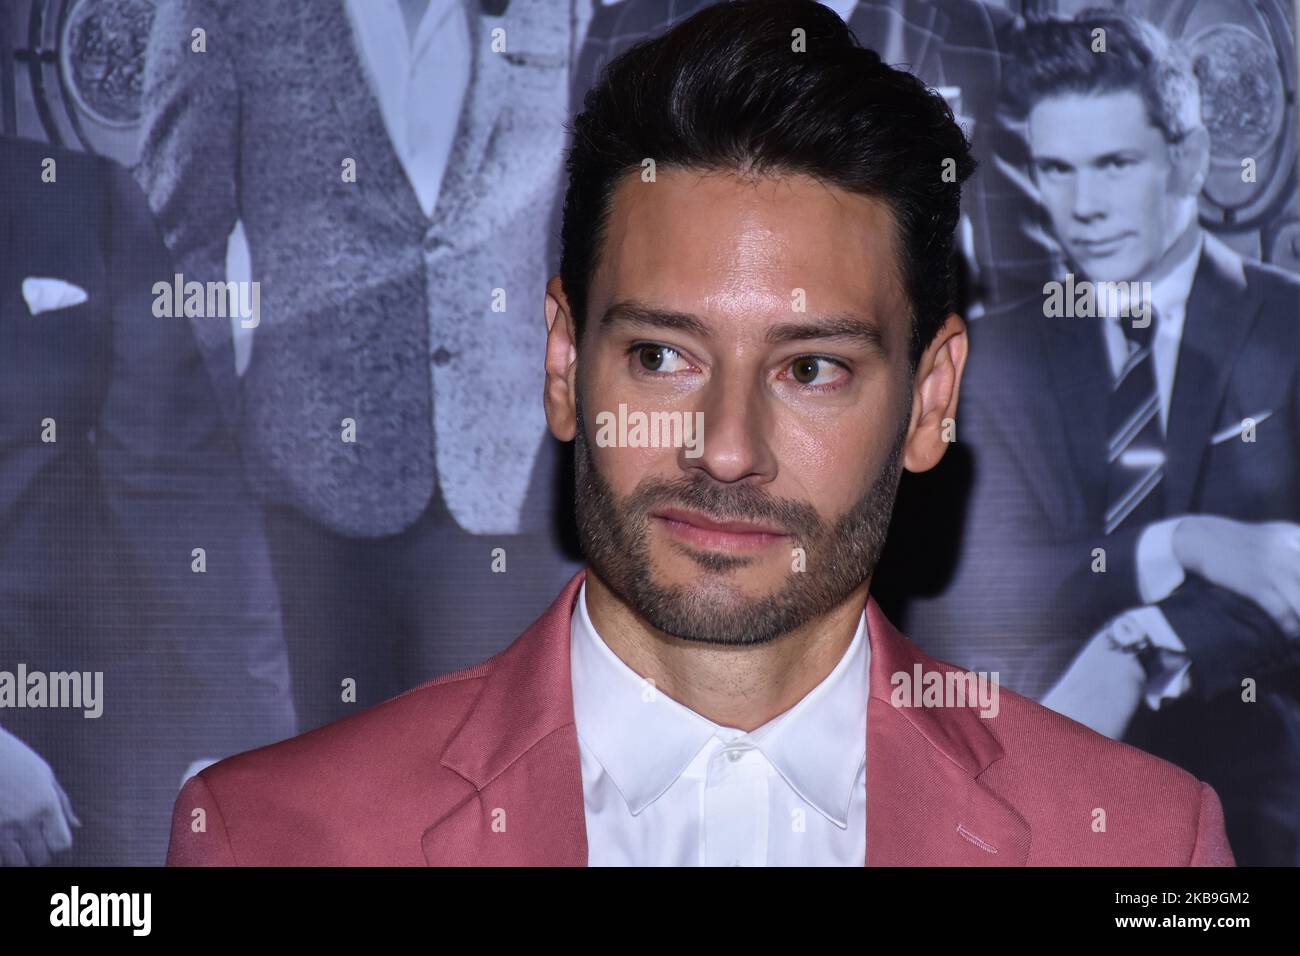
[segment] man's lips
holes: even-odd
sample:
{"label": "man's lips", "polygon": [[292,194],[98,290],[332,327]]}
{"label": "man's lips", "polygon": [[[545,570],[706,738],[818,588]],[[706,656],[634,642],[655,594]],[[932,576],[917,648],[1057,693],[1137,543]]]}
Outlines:
{"label": "man's lips", "polygon": [[669,532],[698,546],[714,548],[739,549],[745,550],[764,547],[784,537],[785,532],[773,525],[740,521],[718,522],[693,512],[682,509],[671,508],[655,512],[653,517],[660,521]]}
{"label": "man's lips", "polygon": [[1100,252],[1111,251],[1130,236],[1131,232],[1124,232],[1114,236],[1103,238],[1086,238],[1080,237],[1075,239],[1075,244],[1090,252]]}

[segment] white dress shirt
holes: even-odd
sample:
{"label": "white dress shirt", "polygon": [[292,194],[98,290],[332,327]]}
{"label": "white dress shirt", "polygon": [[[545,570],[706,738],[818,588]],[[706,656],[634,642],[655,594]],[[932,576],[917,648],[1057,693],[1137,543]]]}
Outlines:
{"label": "white dress shirt", "polygon": [[462,110],[471,68],[470,32],[463,0],[430,0],[413,38],[409,36],[399,0],[345,0],[357,51],[378,102],[390,140],[426,217],[432,216]]}
{"label": "white dress shirt", "polygon": [[[1162,701],[1185,693],[1190,688],[1190,662],[1186,658],[1186,649],[1162,612],[1154,603],[1169,595],[1184,581],[1185,573],[1173,553],[1172,538],[1178,517],[1152,523],[1139,537],[1136,556],[1139,591],[1146,605],[1125,614],[1158,647],[1171,652],[1166,673],[1148,691],[1146,699],[1149,706],[1157,709]],[[1161,426],[1167,435],[1182,333],[1186,317],[1187,303],[1204,244],[1204,235],[1199,235],[1194,248],[1159,281],[1152,283],[1150,304],[1158,316],[1152,348],[1153,370],[1159,395]],[[1104,325],[1107,350],[1113,376],[1117,378],[1128,354],[1128,343],[1118,317],[1110,317]]]}
{"label": "white dress shirt", "polygon": [[587,613],[585,580],[576,601],[571,627],[571,678],[584,793],[589,865],[717,866],[722,865],[864,865],[866,850],[866,727],[870,652],[864,612],[849,648],[829,675],[792,708],[752,732],[720,726],[665,695],[627,666],[596,632]]}

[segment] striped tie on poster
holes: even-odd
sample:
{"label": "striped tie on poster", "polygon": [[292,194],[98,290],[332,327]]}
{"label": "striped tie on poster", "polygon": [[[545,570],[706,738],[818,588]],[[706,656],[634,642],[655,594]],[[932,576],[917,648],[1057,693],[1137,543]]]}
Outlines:
{"label": "striped tie on poster", "polygon": [[1128,520],[1143,525],[1163,515],[1163,482],[1165,467],[1164,435],[1160,415],[1160,398],[1154,371],[1153,347],[1158,318],[1153,309],[1150,322],[1140,328],[1129,318],[1118,319],[1130,351],[1114,380],[1108,403],[1107,485],[1108,503],[1104,520],[1108,536]]}

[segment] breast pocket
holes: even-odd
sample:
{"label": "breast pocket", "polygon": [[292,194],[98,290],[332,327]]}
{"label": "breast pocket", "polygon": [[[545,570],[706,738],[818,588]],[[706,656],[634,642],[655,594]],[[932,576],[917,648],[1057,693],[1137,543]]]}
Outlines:
{"label": "breast pocket", "polygon": [[1206,502],[1242,520],[1287,519],[1295,513],[1300,494],[1298,450],[1295,446],[1289,412],[1285,405],[1252,407],[1246,412],[1221,419],[1207,442],[1202,489]]}

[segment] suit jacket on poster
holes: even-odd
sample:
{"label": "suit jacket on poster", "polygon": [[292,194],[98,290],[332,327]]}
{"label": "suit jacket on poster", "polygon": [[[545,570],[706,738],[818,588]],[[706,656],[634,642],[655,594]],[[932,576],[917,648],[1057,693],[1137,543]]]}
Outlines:
{"label": "suit jacket on poster", "polygon": [[[0,543],[0,666],[61,660],[69,639],[76,669],[126,668],[129,655],[169,653],[169,687],[108,685],[108,708],[119,694],[149,693],[160,707],[177,703],[194,733],[189,760],[234,753],[295,731],[277,596],[258,515],[239,470],[237,448],[223,422],[187,321],[153,315],[153,283],[170,277],[171,264],[144,197],[126,169],[108,160],[39,142],[0,136]],[[66,291],[34,312],[27,302],[38,286]],[[206,549],[206,572],[192,573],[192,548]],[[43,161],[53,159],[56,181],[42,182]],[[53,419],[55,442],[42,441],[45,419]],[[71,635],[60,639],[64,619],[77,622]]]}
{"label": "suit jacket on poster", "polygon": [[[977,669],[996,668],[1015,690],[1038,697],[1060,675],[1082,641],[1113,615],[1142,604],[1135,561],[1141,526],[1101,534],[1106,500],[1106,406],[1111,376],[1099,319],[1043,317],[1042,295],[978,319],[970,328],[970,356],[963,381],[955,450],[974,459],[968,508],[959,523],[961,546],[955,577],[940,599],[909,604],[908,628],[926,648]],[[1217,514],[1244,521],[1300,520],[1300,279],[1280,269],[1246,260],[1208,233],[1187,303],[1166,439],[1165,513]],[[1193,694],[1203,701],[1240,688],[1241,677],[1288,673],[1300,662],[1300,650],[1253,603],[1193,576],[1159,605],[1193,661]],[[1092,573],[1093,548],[1105,548],[1106,573]],[[956,475],[956,456],[936,469],[935,481]],[[1244,420],[1256,421],[1254,442],[1241,440]],[[926,500],[952,502],[962,495],[930,492]],[[918,515],[907,514],[896,526],[909,528]]]}
{"label": "suit jacket on poster", "polygon": [[[210,321],[196,328],[224,406],[239,425],[251,481],[266,498],[293,505],[334,531],[359,537],[398,533],[423,513],[438,482],[456,523],[473,534],[529,531],[543,516],[522,515],[535,460],[546,434],[541,402],[545,332],[542,302],[548,271],[545,227],[561,176],[573,14],[570,0],[513,0],[501,17],[467,1],[473,58],[465,102],[434,214],[426,219],[395,152],[357,52],[343,2],[179,0],[157,5],[147,61],[142,159],[138,174],[185,280],[223,280],[227,236],[240,218],[250,247],[252,279],[260,282],[262,315],[247,371],[236,379],[230,330]],[[207,53],[189,51],[194,25],[206,27]],[[506,53],[491,52],[491,30],[505,30]],[[356,443],[341,441],[343,419],[356,420]],[[356,160],[356,183],[342,181],[344,159]],[[496,288],[506,290],[506,312],[491,311]]]}
{"label": "suit jacket on poster", "polygon": [[[955,542],[950,579],[940,574],[905,601],[904,625],[926,651],[971,669],[999,671],[1004,685],[1038,700],[1061,675],[1086,640],[1117,614],[1145,603],[1139,593],[1135,551],[1142,526],[1102,534],[1106,495],[1106,402],[1112,378],[1099,319],[1044,318],[1042,295],[973,322],[953,452],[931,475],[907,476],[900,494],[885,565],[896,585],[915,586],[925,571],[950,564],[938,556],[942,542]],[[1245,522],[1300,521],[1300,279],[1277,268],[1244,259],[1208,233],[1187,303],[1166,437],[1165,514],[1218,514]],[[1189,692],[1154,712],[1141,705],[1124,738],[1183,767],[1214,786],[1223,802],[1233,846],[1243,862],[1295,865],[1300,842],[1300,643],[1289,639],[1255,603],[1192,575],[1158,605],[1188,651],[1191,680]],[[1092,571],[1098,549],[1104,549],[1106,572]],[[1253,681],[1255,700],[1243,700],[1243,681]],[[1253,441],[1242,441],[1247,418],[1255,422]]]}
{"label": "suit jacket on poster", "polygon": [[[583,789],[572,701],[569,652],[571,616],[585,569],[574,576],[547,611],[509,648],[480,665],[431,681],[388,702],[291,740],[227,759],[188,780],[176,803],[168,861],[175,865],[586,865],[587,855]],[[1018,696],[1002,692],[998,715],[987,719],[966,708],[897,708],[890,703],[892,673],[952,668],[925,655],[892,627],[873,600],[866,605],[871,664],[867,751],[867,861],[873,865],[1233,865],[1215,792],[1182,770],[1101,735]],[[1093,832],[1097,807],[1105,810],[1105,832]]]}

